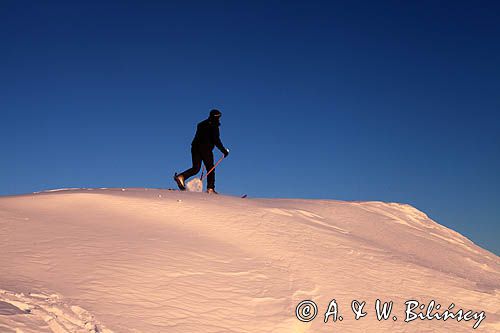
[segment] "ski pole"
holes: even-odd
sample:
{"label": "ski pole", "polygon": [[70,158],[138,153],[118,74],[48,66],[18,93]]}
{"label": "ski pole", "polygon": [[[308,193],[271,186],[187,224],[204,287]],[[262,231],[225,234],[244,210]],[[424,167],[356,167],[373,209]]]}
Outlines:
{"label": "ski pole", "polygon": [[224,158],[224,156],[222,156],[212,168],[203,176],[202,181],[204,177],[205,179],[217,166]]}

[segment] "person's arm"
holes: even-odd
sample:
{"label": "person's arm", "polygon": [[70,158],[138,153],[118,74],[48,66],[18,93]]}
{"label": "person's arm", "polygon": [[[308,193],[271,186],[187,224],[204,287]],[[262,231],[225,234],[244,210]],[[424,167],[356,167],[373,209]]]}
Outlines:
{"label": "person's arm", "polygon": [[213,132],[213,141],[216,147],[223,153],[226,158],[229,153],[229,152],[224,146],[221,141],[220,136],[220,132],[218,127],[216,126],[215,125]]}

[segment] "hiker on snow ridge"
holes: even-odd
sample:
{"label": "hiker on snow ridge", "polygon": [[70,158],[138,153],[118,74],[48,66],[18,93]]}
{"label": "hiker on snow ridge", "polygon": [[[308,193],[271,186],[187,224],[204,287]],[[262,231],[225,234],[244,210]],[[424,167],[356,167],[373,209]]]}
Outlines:
{"label": "hiker on snow ridge", "polygon": [[[219,130],[221,113],[217,108],[210,111],[209,118],[203,121],[198,124],[196,133],[191,145],[192,167],[188,169],[180,174],[175,173],[174,178],[180,190],[185,190],[185,181],[192,176],[198,173],[201,167],[202,160],[207,171],[210,171],[214,165],[214,161],[213,150],[215,145],[227,158],[229,150],[225,148],[220,139],[220,134]],[[207,193],[211,193],[218,194],[215,190],[215,169],[207,175]]]}

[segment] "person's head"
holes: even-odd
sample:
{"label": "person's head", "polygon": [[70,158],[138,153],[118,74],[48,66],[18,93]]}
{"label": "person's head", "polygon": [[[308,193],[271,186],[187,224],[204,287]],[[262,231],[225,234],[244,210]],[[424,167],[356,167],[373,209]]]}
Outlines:
{"label": "person's head", "polygon": [[217,124],[218,127],[220,124],[220,120],[222,113],[217,109],[213,109],[210,111],[209,118],[210,122],[213,123]]}
{"label": "person's head", "polygon": [[210,118],[219,120],[222,114],[218,109],[212,109],[210,112],[209,116]]}

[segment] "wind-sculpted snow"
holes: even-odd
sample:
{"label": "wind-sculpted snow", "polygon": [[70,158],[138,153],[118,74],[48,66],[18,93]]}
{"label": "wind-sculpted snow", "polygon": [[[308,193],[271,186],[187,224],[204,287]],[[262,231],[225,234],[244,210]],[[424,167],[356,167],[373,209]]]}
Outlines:
{"label": "wind-sculpted snow", "polygon": [[20,293],[14,293],[3,290],[0,290],[0,317],[1,315],[0,326],[1,332],[30,332],[39,333],[44,332],[67,333],[71,332],[92,333],[114,333],[96,322],[92,315],[77,305],[70,305],[61,300],[59,296],[54,294],[51,295],[31,293],[27,295]]}
{"label": "wind-sculpted snow", "polygon": [[[408,205],[392,203],[278,199],[245,199],[219,195],[148,189],[62,189],[57,191],[0,198],[0,332],[328,332],[472,332],[474,324],[479,332],[500,332],[500,258],[479,247],[463,236],[433,221],[422,212]],[[421,317],[405,323],[406,308],[417,303],[428,306],[439,303],[442,309],[427,316],[423,309]],[[381,303],[392,301],[394,309],[389,319],[377,320],[375,305],[378,298]],[[304,301],[305,306],[317,305],[318,313],[312,321],[298,319],[305,308],[297,305]],[[336,319],[324,323],[324,315],[331,304],[339,307]],[[468,316],[445,320],[439,316],[447,311],[459,314],[471,310]],[[366,316],[355,320],[355,310],[365,301]]]}

